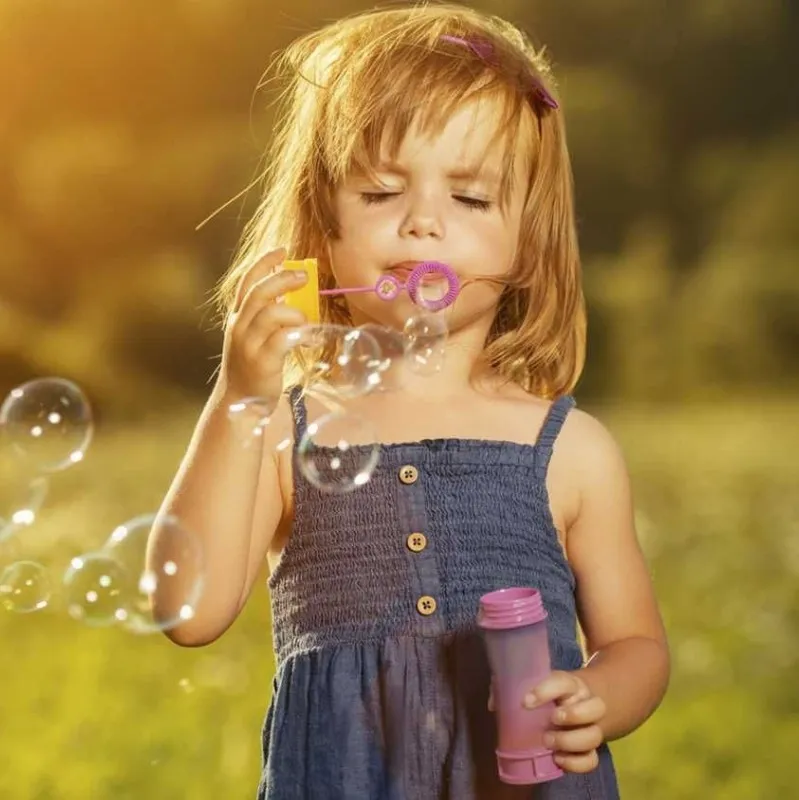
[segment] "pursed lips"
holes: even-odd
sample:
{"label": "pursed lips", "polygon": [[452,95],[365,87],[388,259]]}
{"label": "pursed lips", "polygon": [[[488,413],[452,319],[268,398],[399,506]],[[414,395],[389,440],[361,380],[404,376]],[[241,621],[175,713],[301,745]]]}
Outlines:
{"label": "pursed lips", "polygon": [[[413,270],[425,261],[417,261],[413,262],[409,261],[396,264],[390,267],[388,271],[393,275],[405,282]],[[442,276],[436,273],[428,273],[422,277],[421,281],[422,285],[426,284],[435,283],[442,280]]]}

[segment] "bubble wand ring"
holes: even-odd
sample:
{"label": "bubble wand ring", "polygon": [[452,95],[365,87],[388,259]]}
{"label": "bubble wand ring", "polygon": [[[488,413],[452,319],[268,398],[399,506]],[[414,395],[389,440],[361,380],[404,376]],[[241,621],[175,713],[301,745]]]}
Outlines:
{"label": "bubble wand ring", "polygon": [[[437,262],[423,262],[414,268],[408,277],[406,288],[411,299],[414,303],[431,311],[438,311],[448,307],[454,302],[460,292],[460,283],[456,274],[448,265]],[[423,301],[419,293],[424,277],[433,274],[442,275],[447,282],[447,291],[440,299],[432,301]]]}

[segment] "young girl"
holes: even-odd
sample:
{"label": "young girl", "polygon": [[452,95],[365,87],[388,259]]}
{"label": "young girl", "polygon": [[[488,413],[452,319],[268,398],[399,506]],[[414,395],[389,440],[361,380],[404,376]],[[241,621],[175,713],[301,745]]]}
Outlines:
{"label": "young girl", "polygon": [[[193,617],[168,633],[181,646],[213,642],[233,623],[268,560],[277,669],[263,735],[264,763],[259,799],[402,800],[524,798],[610,800],[619,794],[607,742],[636,730],[661,702],[670,672],[666,638],[634,527],[629,483],[622,457],[605,427],[573,406],[571,392],[583,367],[585,322],[569,163],[562,119],[545,62],[515,27],[456,5],[380,10],[338,22],[293,44],[284,62],[291,72],[285,107],[269,162],[267,187],[239,258],[220,286],[227,317],[219,376],[162,511],[178,515],[202,541],[206,556],[205,591]],[[391,388],[354,399],[346,408],[371,422],[379,440],[379,462],[366,485],[346,493],[324,492],[298,470],[297,443],[322,407],[297,385],[284,387],[285,361],[306,318],[280,299],[304,283],[302,272],[279,269],[286,256],[317,258],[323,288],[369,286],[386,273],[401,278],[423,260],[443,261],[454,269],[464,288],[444,314],[449,332],[444,359],[434,371],[405,370]],[[538,686],[530,686],[526,706],[555,701],[548,741],[565,776],[534,787],[507,786],[497,779],[496,732],[489,694],[490,672],[476,621],[479,597],[490,590],[513,586],[537,586],[546,602],[553,673]],[[322,298],[323,322],[399,329],[417,310],[405,294],[390,302],[367,293]],[[245,397],[259,397],[272,413],[262,435],[244,448],[229,408]],[[179,592],[155,594],[156,612],[171,615]],[[156,527],[151,542],[153,552],[169,548],[168,536]],[[285,426],[292,430],[293,448],[275,447]]]}

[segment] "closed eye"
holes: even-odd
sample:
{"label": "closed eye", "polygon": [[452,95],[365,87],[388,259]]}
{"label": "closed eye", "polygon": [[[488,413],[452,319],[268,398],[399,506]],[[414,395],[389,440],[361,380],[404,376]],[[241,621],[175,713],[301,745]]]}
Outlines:
{"label": "closed eye", "polygon": [[361,200],[367,205],[376,205],[384,202],[393,197],[399,196],[399,193],[385,192],[361,192]]}
{"label": "closed eye", "polygon": [[455,198],[458,202],[467,207],[468,209],[486,212],[490,210],[493,205],[491,201],[465,196],[456,195]]}

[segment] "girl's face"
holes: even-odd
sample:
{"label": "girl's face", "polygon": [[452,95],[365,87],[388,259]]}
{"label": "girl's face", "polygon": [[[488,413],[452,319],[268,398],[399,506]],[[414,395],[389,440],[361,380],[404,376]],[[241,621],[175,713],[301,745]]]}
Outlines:
{"label": "girl's face", "polygon": [[[424,136],[412,125],[393,162],[385,150],[375,170],[377,179],[353,173],[336,190],[333,198],[341,235],[329,242],[330,265],[338,288],[373,286],[382,275],[391,274],[404,283],[410,269],[419,262],[432,260],[447,263],[463,282],[479,276],[502,277],[510,271],[516,255],[522,211],[527,190],[528,166],[524,158],[517,158],[511,193],[505,204],[500,203],[502,156],[501,147],[489,147],[496,132],[496,109],[488,102],[472,102],[455,113],[439,135]],[[440,313],[445,315],[450,332],[482,321],[489,328],[503,287],[501,283],[481,281],[464,286],[454,304]],[[398,328],[420,311],[405,291],[394,300],[385,302],[372,293],[345,295],[355,326],[369,321]],[[441,282],[423,288],[423,294],[432,299],[443,294]]]}

